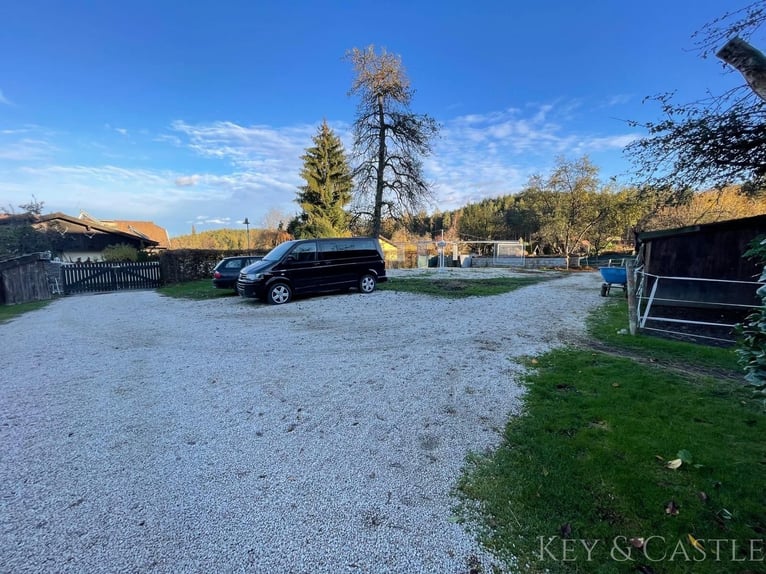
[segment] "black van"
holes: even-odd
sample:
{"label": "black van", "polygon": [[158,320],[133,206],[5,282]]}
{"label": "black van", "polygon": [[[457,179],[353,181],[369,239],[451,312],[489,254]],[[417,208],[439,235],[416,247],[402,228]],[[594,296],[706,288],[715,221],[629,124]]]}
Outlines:
{"label": "black van", "polygon": [[377,283],[387,281],[383,253],[377,238],[367,237],[349,238],[324,238],[287,241],[277,246],[259,261],[242,269],[237,282],[237,292],[244,297],[256,297],[274,304],[283,304],[289,302],[295,294],[302,294],[344,290],[355,287],[362,293],[373,292]]}

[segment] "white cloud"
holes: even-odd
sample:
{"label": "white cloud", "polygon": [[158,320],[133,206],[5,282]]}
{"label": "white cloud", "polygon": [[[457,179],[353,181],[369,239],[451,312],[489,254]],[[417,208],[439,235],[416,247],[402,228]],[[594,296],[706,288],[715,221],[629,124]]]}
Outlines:
{"label": "white cloud", "polygon": [[278,160],[281,164],[298,162],[305,149],[311,145],[311,139],[316,133],[317,125],[302,125],[278,129],[268,126],[241,126],[232,122],[215,122],[211,124],[192,125],[182,121],[175,121],[171,126],[174,131],[186,137],[188,146],[201,156],[224,159],[236,166],[245,167],[265,166],[272,160]]}
{"label": "white cloud", "polygon": [[227,217],[216,217],[202,216],[198,216],[189,222],[197,225],[199,224],[206,225],[227,226],[232,223],[231,218]]}
{"label": "white cloud", "polygon": [[618,94],[608,97],[604,105],[608,107],[617,106],[626,104],[630,102],[632,98],[632,96],[628,94]]}
{"label": "white cloud", "polygon": [[200,176],[195,174],[190,176],[183,176],[176,178],[175,183],[178,186],[183,187],[192,186],[196,185],[199,180],[200,180]]}
{"label": "white cloud", "polygon": [[[57,149],[54,145],[47,141],[33,138],[23,138],[17,140],[5,142],[0,142],[0,160],[6,160],[16,162],[31,162],[36,161],[50,157]],[[4,133],[12,133],[10,130]]]}
{"label": "white cloud", "polygon": [[0,104],[9,105],[14,105],[4,94],[2,90],[0,90]]}

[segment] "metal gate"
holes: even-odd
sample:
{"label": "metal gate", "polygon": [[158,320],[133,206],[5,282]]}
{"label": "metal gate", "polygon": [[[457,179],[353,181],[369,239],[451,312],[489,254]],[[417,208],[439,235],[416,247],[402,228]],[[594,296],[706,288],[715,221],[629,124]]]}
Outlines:
{"label": "metal gate", "polygon": [[100,292],[131,289],[146,289],[160,287],[160,262],[134,262],[120,263],[98,262],[96,263],[86,263],[66,264],[62,265],[62,273],[64,285],[64,294],[71,294],[89,292]]}

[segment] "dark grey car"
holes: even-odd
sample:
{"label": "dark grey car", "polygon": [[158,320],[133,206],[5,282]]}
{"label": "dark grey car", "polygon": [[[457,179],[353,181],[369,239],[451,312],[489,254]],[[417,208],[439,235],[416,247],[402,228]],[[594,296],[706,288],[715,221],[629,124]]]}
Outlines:
{"label": "dark grey car", "polygon": [[217,263],[213,270],[213,276],[212,283],[215,288],[224,289],[232,289],[236,290],[236,284],[241,269],[262,259],[260,256],[236,256],[234,257],[228,257],[223,259]]}

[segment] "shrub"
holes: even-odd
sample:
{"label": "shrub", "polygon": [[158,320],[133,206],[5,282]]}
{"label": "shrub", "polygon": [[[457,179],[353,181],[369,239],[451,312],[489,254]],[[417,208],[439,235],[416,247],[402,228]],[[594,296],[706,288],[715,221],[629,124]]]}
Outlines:
{"label": "shrub", "polygon": [[113,262],[131,261],[134,262],[138,260],[138,250],[134,247],[127,244],[115,244],[107,246],[102,252],[101,256],[104,261]]}
{"label": "shrub", "polygon": [[[746,381],[753,386],[758,396],[764,398],[764,405],[766,405],[766,286],[762,286],[756,291],[762,302],[760,307],[748,316],[742,324],[738,326],[739,344],[737,351],[739,358],[739,364],[744,368]],[[759,279],[762,282],[766,281],[766,239],[759,238],[752,243],[750,249],[743,255],[764,264],[764,269]]]}

